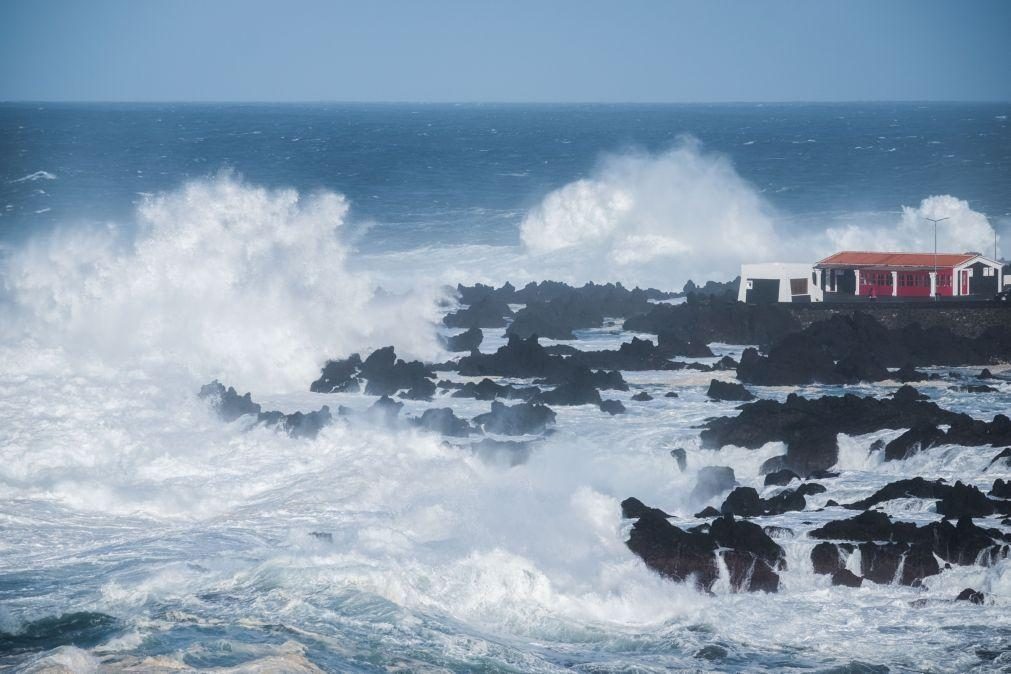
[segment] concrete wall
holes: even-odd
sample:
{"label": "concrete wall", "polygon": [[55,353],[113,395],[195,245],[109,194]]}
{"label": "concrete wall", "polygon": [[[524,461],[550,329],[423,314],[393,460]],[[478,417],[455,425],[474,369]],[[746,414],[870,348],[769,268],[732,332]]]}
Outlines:
{"label": "concrete wall", "polygon": [[1005,304],[932,302],[888,303],[873,304],[869,302],[857,304],[842,304],[822,303],[814,305],[781,305],[796,316],[804,327],[837,314],[847,315],[859,311],[873,316],[889,328],[896,328],[917,322],[923,326],[946,326],[957,334],[974,337],[990,326],[1011,326],[1011,306]]}

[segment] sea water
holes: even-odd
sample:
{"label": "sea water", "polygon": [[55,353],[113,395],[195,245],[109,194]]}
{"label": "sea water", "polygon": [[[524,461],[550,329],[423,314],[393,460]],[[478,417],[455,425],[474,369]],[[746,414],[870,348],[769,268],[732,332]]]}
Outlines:
{"label": "sea water", "polygon": [[[920,215],[951,213],[950,244],[983,244],[1011,213],[1011,142],[1006,105],[636,106],[400,106],[0,105],[0,665],[23,671],[670,671],[992,671],[1011,666],[1011,565],[959,567],[925,580],[926,590],[895,586],[834,587],[811,570],[809,530],[849,512],[822,508],[829,498],[849,502],[901,477],[963,479],[986,489],[1009,469],[987,466],[998,448],[939,447],[900,462],[883,463],[869,446],[901,429],[840,440],[840,474],[805,510],[755,521],[790,528],[778,540],[789,562],[778,594],[705,593],[658,577],[628,550],[619,501],[631,495],[673,514],[687,527],[701,506],[687,499],[700,467],[731,465],[741,483],[765,493],[758,467],[784,448],[701,450],[698,427],[709,417],[736,414],[734,404],[706,400],[710,373],[627,372],[626,415],[612,417],[590,407],[559,407],[557,429],[515,466],[404,425],[381,426],[360,419],[372,396],[307,392],[325,360],[394,343],[400,356],[442,360],[440,318],[456,302],[446,283],[543,279],[621,281],[677,290],[685,280],[730,279],[742,257],[810,256],[844,243],[926,241]],[[267,409],[351,408],[351,423],[334,423],[313,440],[293,438],[243,419],[223,424],[195,393],[213,377],[247,391]],[[996,393],[958,393],[938,384],[920,388],[944,407],[987,419],[1011,406],[1011,373],[997,366]],[[433,403],[407,401],[402,416],[448,405],[465,418],[487,411],[487,403],[439,395]],[[616,322],[568,341],[579,348],[611,348],[633,337]],[[908,499],[885,504],[892,517],[923,524],[938,518],[930,501]],[[806,386],[801,395],[888,393],[897,383],[847,387]],[[948,602],[965,586],[984,591],[987,605]],[[486,329],[483,352],[503,344],[502,329]],[[792,389],[755,387],[761,397],[783,399]],[[668,452],[686,448],[687,470],[681,473]],[[739,356],[744,345],[713,345],[717,355]],[[630,401],[641,390],[653,401]]]}

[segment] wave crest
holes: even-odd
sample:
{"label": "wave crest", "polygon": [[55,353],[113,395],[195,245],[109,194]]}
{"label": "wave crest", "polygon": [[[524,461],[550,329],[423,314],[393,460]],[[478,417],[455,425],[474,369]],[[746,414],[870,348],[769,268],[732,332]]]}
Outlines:
{"label": "wave crest", "polygon": [[227,172],[215,178],[190,182],[177,190],[146,199],[137,211],[137,227],[64,228],[12,252],[1,270],[10,317],[7,329],[22,331],[19,337],[100,356],[119,366],[127,356],[154,363],[181,365],[199,377],[222,376],[250,389],[266,385],[305,388],[324,358],[394,340],[405,353],[430,356],[437,351],[431,326],[436,317],[435,292],[406,301],[379,294],[368,274],[347,271],[349,251],[338,236],[350,209],[343,195],[323,192],[303,199],[294,189],[270,190],[249,185]]}

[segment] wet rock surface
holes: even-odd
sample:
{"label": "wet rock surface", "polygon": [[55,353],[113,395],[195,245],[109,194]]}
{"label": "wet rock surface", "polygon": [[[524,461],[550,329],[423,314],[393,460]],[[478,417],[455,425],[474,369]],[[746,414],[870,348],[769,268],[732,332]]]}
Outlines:
{"label": "wet rock surface", "polygon": [[664,576],[680,582],[691,580],[701,589],[711,590],[719,575],[718,564],[722,561],[728,571],[730,587],[736,591],[755,591],[778,592],[780,581],[778,571],[785,568],[785,552],[758,525],[729,516],[719,517],[707,525],[686,531],[670,523],[662,511],[644,506],[635,499],[635,507],[629,510],[630,515],[637,518],[626,545],[651,568]]}

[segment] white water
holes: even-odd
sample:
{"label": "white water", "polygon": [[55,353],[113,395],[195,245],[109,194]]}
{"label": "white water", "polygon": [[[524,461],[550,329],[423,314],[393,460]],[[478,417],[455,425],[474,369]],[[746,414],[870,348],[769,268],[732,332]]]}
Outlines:
{"label": "white water", "polygon": [[[141,230],[129,242],[117,231],[63,233],[13,252],[4,263],[4,341],[0,362],[0,571],[5,579],[0,630],[17,634],[30,621],[77,611],[95,611],[117,618],[117,628],[89,649],[58,648],[17,660],[21,668],[60,666],[73,671],[218,666],[274,671],[409,669],[559,671],[564,669],[657,671],[678,666],[738,670],[826,667],[857,661],[888,664],[895,670],[963,671],[978,664],[973,648],[1007,649],[1011,579],[1007,561],[991,569],[962,568],[928,580],[928,592],[900,587],[833,588],[810,572],[808,529],[850,511],[804,512],[757,520],[794,529],[782,540],[789,562],[780,595],[718,593],[711,597],[655,576],[624,547],[629,524],[620,520],[620,499],[633,495],[693,523],[688,496],[701,466],[731,465],[742,484],[761,487],[758,467],[783,448],[699,450],[697,426],[707,417],[733,413],[733,405],[704,399],[710,375],[692,372],[629,373],[632,392],[606,394],[624,401],[630,413],[612,418],[591,407],[558,408],[558,430],[515,469],[490,464],[433,436],[402,428],[336,423],[314,440],[293,440],[272,430],[222,423],[194,396],[198,385],[215,376],[252,392],[267,409],[304,410],[343,404],[360,411],[373,401],[362,394],[319,395],[306,392],[324,356],[394,342],[404,354],[434,353],[437,286],[401,299],[378,296],[371,276],[357,271],[338,235],[347,205],[335,194],[304,200],[291,192],[262,191],[225,176],[153,198],[140,211]],[[866,450],[876,436],[842,440],[841,478],[825,482],[830,492],[809,499],[811,507],[861,498],[891,480],[913,475],[969,480],[985,487],[1009,471],[983,472],[995,448],[939,448],[900,463],[882,464]],[[999,394],[975,396],[924,388],[947,406],[988,416],[1011,400],[1011,385],[1003,383]],[[487,403],[449,398],[406,405],[406,413],[452,404],[460,417],[487,411]],[[923,523],[936,518],[929,502],[888,504],[894,516]],[[970,585],[987,593],[990,603],[982,607],[945,601]],[[582,334],[584,346],[615,345],[624,335],[605,330]],[[676,445],[688,449],[688,470],[680,474],[668,453]],[[728,651],[714,663],[695,655],[713,644]],[[650,403],[629,401],[641,389],[656,396]],[[889,389],[884,385],[854,388],[864,393]],[[836,391],[810,386],[807,396]],[[769,390],[765,397],[785,397],[787,390]]]}

